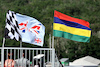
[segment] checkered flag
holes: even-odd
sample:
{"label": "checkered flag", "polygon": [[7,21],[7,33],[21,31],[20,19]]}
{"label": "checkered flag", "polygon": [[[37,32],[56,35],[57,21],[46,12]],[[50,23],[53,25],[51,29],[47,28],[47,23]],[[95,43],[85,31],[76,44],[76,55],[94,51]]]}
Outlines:
{"label": "checkered flag", "polygon": [[14,12],[9,10],[6,15],[6,20],[5,33],[5,38],[8,38],[13,39],[19,41],[21,40],[21,37],[19,33],[19,28],[18,23],[16,17],[16,13],[14,13]]}

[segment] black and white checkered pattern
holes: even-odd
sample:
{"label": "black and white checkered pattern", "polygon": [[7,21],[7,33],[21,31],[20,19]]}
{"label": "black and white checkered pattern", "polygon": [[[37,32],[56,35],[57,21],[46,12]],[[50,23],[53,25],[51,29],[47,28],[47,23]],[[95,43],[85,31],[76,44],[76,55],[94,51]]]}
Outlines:
{"label": "black and white checkered pattern", "polygon": [[5,33],[5,38],[16,39],[14,40],[20,41],[21,39],[19,32],[18,33],[19,28],[18,23],[16,18],[16,14],[12,11],[9,10],[6,15],[6,20]]}

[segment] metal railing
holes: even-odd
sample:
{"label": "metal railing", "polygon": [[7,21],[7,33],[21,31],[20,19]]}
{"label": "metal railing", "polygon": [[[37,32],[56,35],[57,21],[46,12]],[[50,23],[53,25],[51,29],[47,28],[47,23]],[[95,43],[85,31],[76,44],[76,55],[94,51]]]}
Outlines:
{"label": "metal railing", "polygon": [[59,60],[56,54],[55,55],[55,63],[56,67],[64,67],[60,61]]}
{"label": "metal railing", "polygon": [[[28,63],[28,67],[34,67],[35,65],[39,65],[39,67],[55,67],[55,49],[51,48],[22,48],[8,47],[2,47],[1,49],[0,47],[1,53],[0,57],[1,56],[0,62],[1,60],[1,67],[4,67],[5,61],[5,60],[9,59],[13,59],[15,62],[15,66],[13,67],[22,67],[23,65],[20,66],[21,63],[23,63],[23,61],[18,60],[22,58],[20,57],[23,57],[22,53],[23,54],[24,52],[24,58],[26,58],[30,63],[29,65]],[[11,54],[9,58],[8,56],[8,52],[9,53]],[[49,62],[51,66],[48,66],[48,64]],[[26,62],[25,67],[27,67],[27,64]]]}

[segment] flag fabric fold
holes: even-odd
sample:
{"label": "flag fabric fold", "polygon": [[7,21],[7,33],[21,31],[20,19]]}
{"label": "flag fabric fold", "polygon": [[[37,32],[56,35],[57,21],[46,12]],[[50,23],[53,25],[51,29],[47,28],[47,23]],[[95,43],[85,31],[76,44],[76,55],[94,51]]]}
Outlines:
{"label": "flag fabric fold", "polygon": [[[17,27],[17,30],[19,34],[22,41],[23,42],[24,42],[36,45],[41,46],[43,46],[44,37],[45,33],[45,26],[40,22],[36,19],[28,16],[19,14],[20,13],[16,13],[14,14],[16,21],[17,25],[15,26],[14,27],[18,26]],[[6,33],[6,37],[8,36],[11,38],[9,39],[14,39],[12,37],[7,34]],[[10,28],[7,28],[8,27],[7,23],[9,22],[7,20],[6,22],[6,28],[9,29]],[[15,13],[13,11],[9,11],[9,13]],[[11,23],[15,24],[16,23],[12,21],[9,23]],[[13,17],[8,17],[7,15],[7,18],[11,18]],[[12,27],[10,24],[9,27]],[[9,15],[8,12],[7,14]],[[16,28],[12,28],[14,29]]]}
{"label": "flag fabric fold", "polygon": [[72,40],[82,42],[89,42],[91,34],[91,29],[89,27],[89,22],[88,22],[84,20],[79,19],[68,16],[57,11],[54,11],[54,16],[53,31],[53,35],[58,37],[62,37]]}

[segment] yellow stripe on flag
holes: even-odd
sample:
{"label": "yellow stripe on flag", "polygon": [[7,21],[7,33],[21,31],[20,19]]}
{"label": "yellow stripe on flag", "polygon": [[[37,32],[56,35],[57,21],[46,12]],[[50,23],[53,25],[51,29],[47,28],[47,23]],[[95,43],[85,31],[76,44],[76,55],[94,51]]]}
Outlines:
{"label": "yellow stripe on flag", "polygon": [[53,23],[53,30],[57,30],[62,31],[73,34],[83,36],[90,37],[91,35],[91,30],[82,29],[71,27],[61,24],[55,23]]}

